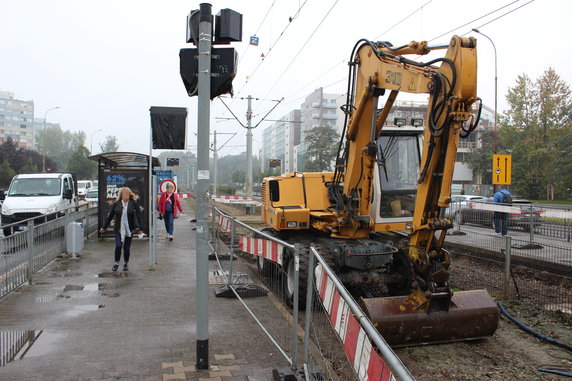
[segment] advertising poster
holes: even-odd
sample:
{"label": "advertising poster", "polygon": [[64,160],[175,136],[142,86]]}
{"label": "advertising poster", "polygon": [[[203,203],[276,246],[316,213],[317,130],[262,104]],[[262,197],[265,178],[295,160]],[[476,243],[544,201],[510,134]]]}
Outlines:
{"label": "advertising poster", "polygon": [[100,190],[100,212],[101,222],[100,227],[104,223],[105,219],[108,214],[112,204],[116,201],[121,187],[129,187],[135,194],[138,197],[137,202],[140,208],[142,220],[141,227],[144,232],[148,235],[148,217],[147,206],[148,200],[147,196],[148,192],[148,186],[146,181],[147,173],[145,170],[115,170],[103,170],[99,184]]}

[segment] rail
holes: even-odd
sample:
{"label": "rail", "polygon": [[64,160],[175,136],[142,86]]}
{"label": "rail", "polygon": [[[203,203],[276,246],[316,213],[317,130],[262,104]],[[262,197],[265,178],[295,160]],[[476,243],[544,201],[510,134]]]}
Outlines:
{"label": "rail", "polygon": [[68,208],[62,216],[51,219],[46,216],[46,220],[38,222],[36,217],[15,223],[20,225],[25,222],[23,231],[14,232],[8,235],[0,238],[0,297],[4,296],[26,282],[32,283],[33,274],[52,261],[66,249],[65,228],[70,221],[84,221],[84,232],[87,237],[97,231],[97,208],[88,206],[77,212],[75,208]]}

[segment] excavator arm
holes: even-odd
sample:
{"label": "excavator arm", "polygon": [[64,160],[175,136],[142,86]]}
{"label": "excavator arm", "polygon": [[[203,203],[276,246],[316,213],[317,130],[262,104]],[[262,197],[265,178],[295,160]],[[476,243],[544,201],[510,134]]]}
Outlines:
{"label": "excavator arm", "polygon": [[[421,63],[405,58],[404,54],[427,54],[433,49],[425,43],[413,42],[404,46],[395,48],[386,43],[359,42],[353,55],[349,103],[345,108],[348,118],[345,131],[345,146],[335,171],[329,193],[338,215],[338,227],[334,231],[335,236],[347,238],[364,238],[377,229],[370,213],[374,189],[374,164],[380,148],[376,145],[398,93],[429,93],[428,108],[425,124],[423,148],[412,223],[408,225],[410,231],[407,244],[401,250],[408,262],[405,270],[412,278],[412,288],[406,297],[397,297],[361,299],[362,306],[390,343],[415,344],[482,337],[493,334],[499,321],[496,306],[485,290],[453,293],[449,285],[449,255],[443,246],[447,230],[452,227],[452,221],[441,217],[444,210],[450,203],[453,174],[459,138],[468,136],[477,125],[482,104],[476,94],[477,72],[476,39],[453,36],[444,57]],[[379,109],[378,102],[389,91],[383,106]],[[479,106],[476,118],[472,112],[474,104]],[[402,336],[405,330],[409,335],[407,339]],[[388,225],[385,230],[397,230]]]}

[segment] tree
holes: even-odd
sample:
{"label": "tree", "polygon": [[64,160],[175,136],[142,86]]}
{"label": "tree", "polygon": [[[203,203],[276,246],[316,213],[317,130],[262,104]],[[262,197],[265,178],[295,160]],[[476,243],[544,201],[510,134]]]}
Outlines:
{"label": "tree", "polygon": [[331,127],[326,125],[324,126],[318,126],[307,131],[305,136],[306,146],[305,166],[304,170],[311,172],[320,172],[330,170],[332,169],[332,165],[337,156],[337,144],[339,137],[335,130]]}
{"label": "tree", "polygon": [[85,145],[86,136],[85,132],[81,131],[74,132],[66,130],[63,130],[59,127],[50,127],[39,131],[38,130],[35,141],[36,149],[41,153],[45,152],[46,156],[54,159],[58,168],[66,168],[73,153],[77,151],[80,146]]}
{"label": "tree", "polygon": [[481,183],[486,184],[492,184],[492,162],[494,147],[494,131],[488,130],[481,130],[479,133],[480,147],[471,149],[471,150],[466,156],[465,160],[469,166],[473,170],[473,174],[481,178]]}
{"label": "tree", "polygon": [[28,160],[27,160],[25,165],[21,168],[19,172],[25,174],[33,173],[37,173],[38,171],[38,169],[36,165],[34,165],[34,164],[31,157],[28,157]]}
{"label": "tree", "polygon": [[242,187],[246,180],[246,172],[239,170],[237,171],[235,171],[232,175],[232,181],[233,183],[240,184]]}
{"label": "tree", "polygon": [[509,109],[505,112],[501,122],[502,126],[499,130],[500,140],[506,148],[505,153],[510,153],[513,157],[512,179],[514,191],[526,197],[537,199],[551,198],[556,192],[556,197],[565,196],[562,191],[571,187],[569,176],[562,176],[561,168],[568,167],[572,159],[568,151],[561,152],[562,146],[562,141],[567,141],[572,125],[572,97],[569,85],[561,79],[553,69],[549,68],[535,82],[525,75],[518,76],[515,86],[508,91],[507,98]]}
{"label": "tree", "polygon": [[109,152],[115,152],[119,150],[119,146],[117,137],[108,135],[105,139],[103,143],[100,144],[100,150],[102,153]]}
{"label": "tree", "polygon": [[0,165],[0,186],[5,188],[8,187],[12,179],[16,174],[16,173],[7,160],[3,160]]}
{"label": "tree", "polygon": [[77,175],[78,179],[92,179],[96,177],[97,163],[94,161],[89,159],[90,154],[88,148],[83,145],[81,145],[71,156],[66,170]]}

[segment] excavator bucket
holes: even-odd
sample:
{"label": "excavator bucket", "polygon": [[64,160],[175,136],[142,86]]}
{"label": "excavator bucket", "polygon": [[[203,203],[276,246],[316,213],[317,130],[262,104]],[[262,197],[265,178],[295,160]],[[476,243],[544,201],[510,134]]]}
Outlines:
{"label": "excavator bucket", "polygon": [[406,296],[360,299],[359,304],[386,341],[393,347],[421,345],[483,338],[493,335],[498,325],[499,313],[496,304],[486,290],[470,290],[472,291],[455,292],[451,297],[447,311],[441,310],[430,312],[429,301],[423,293],[419,292]]}

